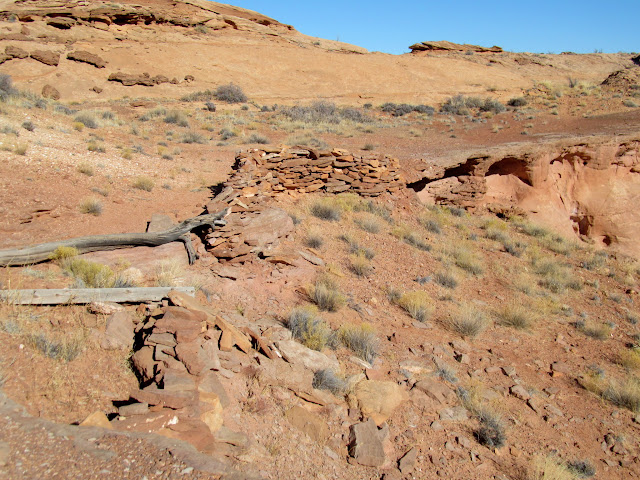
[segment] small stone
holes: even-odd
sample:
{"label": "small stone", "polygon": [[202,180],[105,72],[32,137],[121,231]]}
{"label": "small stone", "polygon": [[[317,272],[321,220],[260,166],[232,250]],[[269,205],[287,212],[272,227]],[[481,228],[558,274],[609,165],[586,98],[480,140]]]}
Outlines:
{"label": "small stone", "polygon": [[323,444],[326,442],[329,433],[327,423],[320,416],[303,408],[303,407],[296,406],[285,412],[285,418],[296,428],[306,434],[312,439],[318,443]]}
{"label": "small stone", "polygon": [[337,461],[340,458],[339,455],[330,448],[327,446],[324,447],[324,452],[327,456],[333,460]]}
{"label": "small stone", "polygon": [[510,388],[510,391],[511,395],[515,396],[515,397],[525,401],[530,399],[531,397],[530,395],[525,388],[521,385],[515,385]]}
{"label": "small stone", "polygon": [[134,341],[134,326],[130,313],[125,311],[119,311],[109,316],[107,320],[105,333],[101,343],[101,347],[106,350],[125,349],[131,349]]}
{"label": "small stone", "polygon": [[143,415],[149,412],[148,403],[132,403],[134,404],[124,405],[118,408],[118,413],[120,416],[127,417],[134,415]]}
{"label": "small stone", "polygon": [[468,411],[463,407],[459,406],[457,407],[446,408],[440,412],[439,416],[441,421],[464,421],[468,420]]}
{"label": "small stone", "polygon": [[113,428],[104,412],[100,411],[96,411],[83,420],[80,424],[80,426],[95,427],[99,427],[109,429]]}
{"label": "small stone", "polygon": [[504,366],[506,367],[502,367],[504,374],[512,378],[516,376],[516,371],[515,367],[511,366]]}
{"label": "small stone", "polygon": [[386,461],[386,457],[382,441],[378,438],[378,430],[374,421],[371,418],[366,421],[351,426],[349,441],[349,454],[360,464],[365,466],[378,467],[383,465]]}
{"label": "small stone", "polygon": [[398,467],[401,472],[406,475],[413,471],[417,459],[417,455],[418,451],[414,446],[409,451],[405,453],[398,463]]}
{"label": "small stone", "polygon": [[5,442],[0,442],[0,467],[5,466],[8,462],[11,451],[11,449],[9,443]]}
{"label": "small stone", "polygon": [[474,444],[469,438],[462,436],[459,435],[456,439],[459,445],[467,449],[471,449],[472,448]]}

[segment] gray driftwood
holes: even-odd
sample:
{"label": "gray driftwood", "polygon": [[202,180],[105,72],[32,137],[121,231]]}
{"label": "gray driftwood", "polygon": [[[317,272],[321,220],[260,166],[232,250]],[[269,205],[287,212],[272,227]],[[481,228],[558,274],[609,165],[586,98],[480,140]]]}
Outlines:
{"label": "gray driftwood", "polygon": [[166,231],[158,232],[112,234],[81,237],[65,240],[40,244],[22,248],[0,250],[0,266],[17,266],[34,264],[49,260],[58,247],[73,247],[80,253],[111,250],[139,246],[146,246],[153,247],[176,241],[183,241],[189,257],[189,263],[193,264],[198,257],[191,243],[189,233],[194,229],[206,225],[213,227],[225,225],[224,217],[229,213],[229,209],[225,209],[220,212],[211,214],[207,214],[188,219]]}
{"label": "gray driftwood", "polygon": [[94,288],[72,289],[36,289],[14,290],[0,290],[0,301],[4,301],[18,305],[48,305],[71,304],[84,304],[95,302],[136,303],[151,301],[159,301],[167,297],[170,291],[178,291],[193,296],[195,295],[195,287],[137,287],[133,288]]}

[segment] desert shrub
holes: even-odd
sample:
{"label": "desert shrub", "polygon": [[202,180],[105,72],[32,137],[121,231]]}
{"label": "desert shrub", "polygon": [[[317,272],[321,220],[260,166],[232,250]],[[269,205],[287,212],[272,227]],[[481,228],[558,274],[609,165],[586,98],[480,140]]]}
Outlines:
{"label": "desert shrub", "polygon": [[456,277],[452,274],[448,272],[438,272],[434,274],[433,278],[436,283],[446,288],[455,289],[458,285],[458,281]]}
{"label": "desert shrub", "polygon": [[219,132],[219,133],[221,140],[225,141],[229,139],[237,136],[236,132],[230,128],[224,127]]}
{"label": "desert shrub", "polygon": [[362,110],[354,108],[340,108],[331,102],[321,101],[317,101],[308,106],[300,106],[284,107],[280,110],[280,114],[291,121],[309,124],[319,124],[323,123],[338,124],[344,121],[351,121],[355,123],[367,123],[372,120]]}
{"label": "desert shrub", "polygon": [[151,178],[143,176],[139,176],[132,184],[132,187],[141,190],[145,191],[150,192],[153,190],[154,184],[153,180]]}
{"label": "desert shrub", "polygon": [[425,242],[423,236],[405,226],[400,226],[393,229],[391,233],[395,237],[399,238],[406,243],[420,250],[425,251],[429,251],[433,248]]}
{"label": "desert shrub", "polygon": [[34,131],[36,127],[34,123],[32,121],[28,120],[27,120],[22,123],[22,128],[23,128],[28,131],[32,132]]}
{"label": "desert shrub", "polygon": [[374,144],[370,143],[366,143],[362,148],[362,150],[367,151],[371,151],[375,150],[376,146]]}
{"label": "desert shrub", "polygon": [[75,335],[68,338],[55,339],[44,333],[27,334],[25,343],[38,350],[44,355],[49,358],[69,362],[75,359],[82,352],[83,342],[81,336]]}
{"label": "desert shrub", "polygon": [[184,271],[180,263],[175,260],[167,259],[158,262],[155,266],[153,274],[154,280],[154,285],[160,287],[172,287],[178,285],[184,275]]}
{"label": "desert shrub", "polygon": [[104,153],[106,150],[104,146],[92,140],[88,143],[87,147],[88,151],[102,153]]}
{"label": "desert shrub", "polygon": [[327,390],[336,395],[340,396],[345,394],[348,389],[348,382],[341,376],[332,370],[328,369],[322,369],[315,372],[312,383],[312,387],[316,389]]}
{"label": "desert shrub", "polygon": [[471,110],[478,110],[484,112],[500,113],[506,110],[505,106],[496,100],[488,98],[484,99],[477,97],[469,97],[461,95],[457,95],[448,99],[441,107],[441,112],[456,115],[467,115],[471,114]]}
{"label": "desert shrub", "polygon": [[93,216],[100,216],[103,210],[103,205],[101,201],[95,198],[87,198],[82,201],[79,206],[80,213],[95,215]]}
{"label": "desert shrub", "polygon": [[26,143],[19,143],[15,145],[14,150],[15,154],[24,156],[27,153],[29,145]]}
{"label": "desert shrub", "polygon": [[307,236],[304,241],[304,244],[308,247],[316,249],[321,248],[324,243],[324,240],[321,235],[313,233],[308,235]]}
{"label": "desert shrub", "polygon": [[309,134],[303,134],[299,135],[293,135],[287,138],[286,143],[290,145],[295,145],[303,147],[309,147],[321,149],[328,149],[329,145],[323,140],[315,137]]}
{"label": "desert shrub", "polygon": [[440,222],[436,219],[421,219],[420,223],[421,223],[426,230],[432,233],[436,234],[440,234],[442,233],[441,226]]}
{"label": "desert shrub", "polygon": [[474,435],[479,443],[491,449],[495,449],[500,448],[506,444],[506,436],[504,424],[500,416],[494,412],[487,409],[483,409],[475,413],[479,421],[479,427],[474,431]]}
{"label": "desert shrub", "polygon": [[489,325],[489,321],[484,313],[479,309],[468,304],[462,306],[458,312],[453,314],[448,320],[447,324],[450,329],[464,337],[475,337],[479,334]]}
{"label": "desert shrub", "polygon": [[256,133],[252,133],[249,137],[248,136],[245,143],[254,144],[266,144],[270,143],[270,141],[268,137]]}
{"label": "desert shrub", "polygon": [[[115,275],[111,268],[106,265],[88,261],[84,259],[72,255],[58,258],[58,263],[64,272],[72,276],[76,281],[78,288],[111,288],[115,280]],[[61,256],[61,253],[56,254]]]}
{"label": "desert shrub", "polygon": [[520,304],[507,304],[497,311],[495,315],[498,324],[509,327],[521,330],[529,329],[535,321],[534,315],[529,307],[527,307]]}
{"label": "desert shrub", "polygon": [[182,135],[181,143],[190,144],[207,144],[207,139],[203,135],[197,132],[193,131],[187,131]]}
{"label": "desert shrub", "polygon": [[527,101],[524,97],[515,97],[508,100],[507,105],[510,106],[515,107],[519,107],[526,106],[528,102]]}
{"label": "desert shrub", "polygon": [[605,340],[611,337],[611,327],[603,323],[599,324],[595,324],[588,321],[581,321],[576,322],[577,329],[587,336],[599,340]]}
{"label": "desert shrub", "polygon": [[458,381],[456,370],[445,364],[441,364],[436,367],[435,374],[442,379],[450,383],[457,383]]}
{"label": "desert shrub", "polygon": [[376,359],[378,348],[378,342],[374,328],[366,322],[358,326],[350,325],[343,325],[338,332],[338,337],[342,343],[358,357],[371,364]]}
{"label": "desert shrub", "polygon": [[211,90],[207,89],[208,90],[194,92],[181,97],[180,100],[184,102],[193,102],[200,101],[204,102],[213,99],[215,96],[215,92]]}
{"label": "desert shrub", "polygon": [[624,106],[631,108],[637,108],[638,106],[638,104],[634,101],[630,99],[626,99],[622,102]]}
{"label": "desert shrub", "polygon": [[457,247],[452,252],[455,265],[464,270],[474,275],[479,276],[484,272],[484,268],[480,260],[468,249],[464,247]]}
{"label": "desert shrub", "polygon": [[602,397],[617,406],[626,408],[634,412],[640,411],[640,381],[636,378],[631,377],[621,382],[611,381],[606,389],[602,393]]}
{"label": "desert shrub", "polygon": [[346,300],[344,296],[340,291],[336,282],[330,277],[326,275],[323,275],[318,278],[313,286],[309,287],[308,292],[310,298],[318,307],[321,310],[333,312],[338,310],[345,304]]}
{"label": "desert shrub", "polygon": [[307,347],[314,350],[320,351],[325,348],[328,344],[332,335],[331,329],[324,320],[317,316],[317,310],[313,307],[306,306],[294,308],[287,317],[286,324],[287,328],[291,331],[293,336]]}
{"label": "desert shrub", "polygon": [[535,273],[542,277],[539,281],[540,285],[554,293],[564,293],[568,287],[577,290],[581,289],[581,284],[573,277],[568,269],[562,265],[551,259],[546,260],[538,260],[533,263]]}
{"label": "desert shrub", "polygon": [[379,233],[381,227],[380,222],[374,218],[358,218],[353,221],[363,230],[374,234]]}
{"label": "desert shrub", "polygon": [[367,258],[363,254],[359,254],[351,257],[351,269],[357,276],[362,277],[366,277],[370,275],[373,271],[373,267]]}
{"label": "desert shrub", "polygon": [[570,472],[576,476],[580,478],[589,478],[595,476],[596,470],[589,460],[575,460],[567,463],[567,467]]}
{"label": "desert shrub", "polygon": [[338,238],[346,243],[349,247],[349,251],[352,255],[364,257],[367,260],[372,260],[375,256],[375,252],[367,247],[362,247],[354,238],[347,234],[341,234]]}
{"label": "desert shrub", "polygon": [[408,313],[413,318],[421,322],[427,321],[433,313],[434,309],[433,301],[425,291],[413,291],[402,294],[396,303]]}
{"label": "desert shrub", "polygon": [[9,98],[17,94],[17,90],[13,87],[12,76],[5,74],[0,74],[0,101],[4,102]]}
{"label": "desert shrub", "polygon": [[397,104],[389,102],[387,102],[380,106],[381,111],[386,113],[390,113],[394,116],[403,116],[410,113],[415,112],[431,115],[435,114],[435,109],[433,107],[426,105]]}
{"label": "desert shrub", "polygon": [[220,86],[219,86],[214,93],[215,97],[218,101],[222,101],[228,103],[242,103],[247,101],[248,99],[242,88],[232,83]]}
{"label": "desert shrub", "polygon": [[99,127],[98,123],[95,118],[91,113],[86,112],[82,112],[75,116],[74,121],[80,123],[86,127],[92,129],[96,129]]}
{"label": "desert shrub", "polygon": [[541,456],[534,457],[530,480],[573,480],[576,478],[569,469],[563,462],[556,458],[551,456],[542,457]]}
{"label": "desert shrub", "polygon": [[389,223],[393,223],[391,212],[389,208],[383,205],[381,205],[370,200],[365,200],[361,198],[358,198],[358,201],[354,203],[353,207],[353,211],[358,212],[366,212],[372,214],[381,218]]}
{"label": "desert shrub", "polygon": [[183,113],[177,110],[173,110],[168,112],[164,118],[164,122],[168,124],[173,124],[177,125],[181,127],[188,127],[189,125],[188,119],[186,117]]}
{"label": "desert shrub", "polygon": [[540,238],[547,236],[550,232],[545,228],[535,224],[522,219],[517,218],[513,220],[513,223],[521,232],[533,237]]}
{"label": "desert shrub", "polygon": [[340,221],[342,214],[342,210],[340,206],[330,199],[322,199],[313,203],[310,208],[310,213],[314,216],[320,219],[330,221]]}

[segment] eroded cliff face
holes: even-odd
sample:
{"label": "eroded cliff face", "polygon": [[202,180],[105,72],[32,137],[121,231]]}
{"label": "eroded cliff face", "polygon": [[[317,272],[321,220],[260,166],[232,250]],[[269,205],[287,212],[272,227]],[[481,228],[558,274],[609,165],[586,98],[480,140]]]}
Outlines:
{"label": "eroded cliff face", "polygon": [[410,184],[418,193],[421,200],[428,203],[452,204],[474,209],[483,208],[500,213],[526,213],[532,220],[553,228],[561,233],[591,239],[602,245],[640,258],[640,140],[592,144],[583,143],[561,146],[546,146],[535,151],[472,156],[459,164],[434,173]]}

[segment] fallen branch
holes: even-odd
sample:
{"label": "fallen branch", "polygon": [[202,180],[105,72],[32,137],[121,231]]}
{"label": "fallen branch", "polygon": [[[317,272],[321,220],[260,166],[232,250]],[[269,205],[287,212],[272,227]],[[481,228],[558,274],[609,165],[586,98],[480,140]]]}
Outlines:
{"label": "fallen branch", "polygon": [[191,296],[195,295],[195,287],[136,287],[134,288],[98,288],[70,289],[36,289],[14,290],[0,290],[0,301],[18,305],[48,305],[71,304],[84,304],[95,302],[136,303],[150,301],[158,301],[168,297],[169,291],[177,291]]}
{"label": "fallen branch", "polygon": [[220,212],[212,214],[207,214],[188,219],[166,231],[158,232],[111,234],[81,237],[67,240],[45,243],[17,249],[0,250],[0,266],[15,266],[28,265],[43,262],[51,259],[51,255],[60,247],[73,247],[80,253],[86,253],[96,251],[102,251],[141,246],[153,247],[176,241],[184,242],[189,258],[189,263],[193,264],[198,257],[191,243],[189,233],[196,228],[207,225],[212,227],[226,225],[224,218],[229,214],[229,209],[225,209]]}

